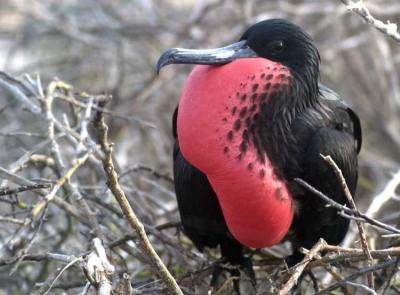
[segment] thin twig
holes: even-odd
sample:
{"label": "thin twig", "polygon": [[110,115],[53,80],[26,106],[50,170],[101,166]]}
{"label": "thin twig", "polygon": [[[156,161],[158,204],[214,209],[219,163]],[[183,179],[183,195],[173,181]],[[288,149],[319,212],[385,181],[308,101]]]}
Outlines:
{"label": "thin twig", "polygon": [[377,227],[393,233],[400,234],[400,230],[392,226],[379,221],[375,219],[371,218],[360,212],[357,212],[351,209],[336,202],[321,192],[319,191],[309,184],[302,179],[298,178],[295,178],[294,181],[295,181],[308,190],[325,201],[331,206],[339,211],[342,211],[348,214],[358,217],[362,218],[365,222]]}
{"label": "thin twig", "polygon": [[17,194],[21,192],[33,190],[38,189],[48,188],[52,186],[49,184],[34,184],[32,185],[20,186],[20,187],[13,189],[8,188],[0,189],[0,196],[8,195]]}
{"label": "thin twig", "polygon": [[35,114],[40,114],[41,110],[35,103],[33,103],[27,95],[29,95],[29,89],[20,86],[24,84],[20,81],[12,77],[6,73],[2,71],[0,71],[0,87],[7,90],[15,99],[19,101],[31,112]]}
{"label": "thin twig", "polygon": [[22,225],[26,223],[28,221],[26,220],[16,219],[16,218],[0,216],[0,222],[4,222],[17,224]]}
{"label": "thin twig", "polygon": [[297,282],[298,279],[301,275],[306,267],[311,261],[319,252],[323,250],[326,245],[326,242],[322,239],[320,239],[305,256],[301,262],[294,266],[294,268],[293,273],[289,279],[279,290],[277,294],[278,295],[283,295],[288,294],[288,293],[293,287]]}
{"label": "thin twig", "polygon": [[315,295],[331,294],[332,291],[340,287],[341,286],[346,285],[346,283],[355,279],[358,277],[363,275],[367,273],[383,269],[396,263],[397,263],[397,259],[393,259],[393,260],[386,261],[378,264],[376,264],[373,266],[361,269],[355,273],[338,282],[337,282],[329,287],[319,292],[315,293]]}
{"label": "thin twig", "polygon": [[[108,138],[108,128],[104,120],[103,113],[99,111],[96,116],[94,123],[98,134],[98,141],[105,155],[103,162],[104,170],[107,176],[108,181],[107,184],[118,202],[126,218],[129,222],[132,228],[137,234],[139,239],[138,244],[142,251],[147,254],[151,262],[153,268],[167,286],[171,294],[176,294],[183,295],[183,294],[177,283],[153,248],[148,238],[143,225],[139,220],[133,211],[125,194],[119,184],[118,175],[115,170],[112,155],[112,144],[109,143]],[[102,106],[103,108],[106,102],[105,100]]]}
{"label": "thin twig", "polygon": [[399,169],[385,186],[384,188],[378,195],[374,196],[372,203],[369,206],[365,214],[371,217],[375,217],[377,213],[378,213],[380,209],[387,201],[396,196],[396,190],[400,185],[400,169]]}
{"label": "thin twig", "polygon": [[[350,205],[354,211],[360,214],[357,208],[347,184],[342,172],[330,155],[325,156],[324,154],[320,156],[330,165],[334,172],[342,187],[344,193]],[[362,248],[364,252],[368,259],[368,265],[371,266],[373,265],[373,259],[370,252],[368,244],[367,237],[364,227],[360,220],[355,220],[359,233],[361,241]],[[367,273],[367,279],[369,288],[374,289],[374,280],[373,273]]]}
{"label": "thin twig", "polygon": [[[29,241],[25,247],[21,250],[20,255],[21,255],[16,262],[10,272],[10,275],[14,273],[19,267],[22,261],[24,255],[29,252],[34,243],[38,236],[39,231],[40,232],[44,222],[47,211],[47,206],[46,206],[41,215],[39,219],[39,222],[29,240]],[[29,222],[28,219],[24,225]]]}
{"label": "thin twig", "polygon": [[44,199],[38,202],[32,211],[32,215],[33,217],[37,216],[46,205],[53,200],[56,195],[57,192],[64,184],[66,182],[71,178],[78,168],[82,166],[86,161],[89,157],[89,156],[92,152],[90,149],[89,151],[75,161],[74,165],[59,179],[53,187],[51,191],[46,195]]}
{"label": "thin twig", "polygon": [[161,173],[152,168],[148,166],[142,165],[136,165],[124,171],[120,174],[120,178],[121,178],[133,172],[143,171],[147,172],[151,174],[156,178],[165,180],[171,183],[173,183],[173,178],[168,174],[170,173]]}
{"label": "thin twig", "polygon": [[[156,127],[153,123],[146,121],[131,115],[123,115],[119,113],[108,110],[109,109],[102,108],[96,105],[92,105],[91,107],[92,109],[97,111],[101,111],[110,116],[132,123],[139,124],[146,127],[155,129]],[[68,102],[74,105],[82,108],[87,109],[88,105],[78,100],[77,100],[73,97],[66,96],[59,94],[55,97],[55,98],[63,100]],[[81,93],[82,97],[87,97],[87,95]]]}
{"label": "thin twig", "polygon": [[[356,261],[365,260],[365,254],[362,249],[350,248],[344,248],[339,246],[325,245],[324,251],[330,253],[317,260],[313,261],[309,264],[308,268],[313,268],[319,266],[325,265],[331,263],[337,263],[343,261]],[[375,250],[371,250],[370,253],[373,259],[387,259],[391,257],[400,257],[400,247],[393,247],[391,248]]]}
{"label": "thin twig", "polygon": [[2,266],[14,264],[17,260],[21,259],[23,261],[38,261],[53,260],[68,263],[76,259],[77,257],[73,255],[68,255],[56,253],[52,253],[48,252],[50,253],[44,253],[32,254],[30,253],[22,255],[16,257],[6,258],[0,258],[0,267]]}
{"label": "thin twig", "polygon": [[378,30],[390,37],[397,42],[400,42],[400,34],[397,30],[397,25],[388,21],[386,24],[380,20],[375,19],[371,14],[368,9],[365,5],[362,0],[355,1],[347,0],[341,0],[348,10],[353,12],[357,14],[363,18],[366,22],[370,24]]}
{"label": "thin twig", "polygon": [[80,257],[78,257],[68,263],[66,266],[61,269],[61,270],[54,279],[47,290],[42,294],[44,295],[48,295],[51,290],[56,282],[66,270],[76,263],[82,261],[82,258]]}
{"label": "thin twig", "polygon": [[[364,290],[368,293],[373,295],[377,295],[376,291],[373,289],[366,286],[362,284],[351,282],[346,282],[346,284],[352,286],[363,289]],[[371,271],[370,275],[372,273]]]}

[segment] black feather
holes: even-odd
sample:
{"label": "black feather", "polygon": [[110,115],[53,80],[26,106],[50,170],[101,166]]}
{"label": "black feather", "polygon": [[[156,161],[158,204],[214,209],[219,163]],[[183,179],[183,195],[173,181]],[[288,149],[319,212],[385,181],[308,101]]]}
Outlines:
{"label": "black feather", "polygon": [[[339,216],[335,210],[326,206],[324,202],[296,184],[293,178],[301,178],[334,200],[342,204],[347,203],[344,193],[332,170],[319,155],[330,155],[342,171],[351,192],[354,197],[357,181],[357,155],[360,150],[362,140],[360,122],[355,112],[334,92],[325,86],[319,84],[319,54],[312,40],[301,28],[284,20],[268,20],[252,26],[240,39],[247,41],[247,45],[261,57],[276,61],[288,67],[291,74],[288,86],[281,90],[267,107],[262,107],[260,114],[254,122],[249,122],[251,136],[249,136],[261,157],[267,156],[271,161],[278,176],[286,182],[297,207],[290,234],[286,237],[292,242],[294,251],[288,261],[291,265],[298,262],[303,256],[296,250],[300,247],[311,248],[321,237],[331,244],[337,244],[341,242],[348,230],[349,221]],[[174,165],[175,187],[184,231],[199,250],[220,245],[222,256],[232,263],[244,265],[243,248],[231,235],[226,224],[217,198],[206,176],[187,161],[180,152],[176,129],[176,111],[173,120],[174,135],[176,140],[174,148]]]}

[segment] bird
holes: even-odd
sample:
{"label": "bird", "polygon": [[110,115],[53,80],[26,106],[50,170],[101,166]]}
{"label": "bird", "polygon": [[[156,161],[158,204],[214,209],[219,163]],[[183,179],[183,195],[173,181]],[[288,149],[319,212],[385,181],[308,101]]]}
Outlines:
{"label": "bird", "polygon": [[[287,259],[288,265],[293,266],[305,256],[300,251],[300,246],[309,249],[322,237],[329,244],[338,245],[344,238],[349,228],[349,220],[337,214],[336,210],[298,184],[295,178],[300,178],[338,203],[348,206],[348,201],[340,183],[321,155],[330,155],[341,170],[352,195],[356,192],[358,173],[358,156],[362,143],[361,123],[355,111],[335,92],[320,82],[320,55],[313,39],[299,26],[285,19],[267,19],[250,26],[236,43],[213,49],[195,49],[171,48],[162,53],[157,63],[157,74],[164,67],[171,64],[191,64],[196,65],[185,82],[179,103],[173,115],[172,124],[174,141],[173,154],[174,183],[179,211],[184,232],[199,250],[219,247],[223,261],[237,266],[245,271],[254,282],[255,278],[250,257],[244,254],[244,249],[269,247],[286,240],[291,243],[293,252]],[[215,267],[211,281],[212,286],[223,269]],[[239,270],[234,270],[231,275],[239,275]]]}

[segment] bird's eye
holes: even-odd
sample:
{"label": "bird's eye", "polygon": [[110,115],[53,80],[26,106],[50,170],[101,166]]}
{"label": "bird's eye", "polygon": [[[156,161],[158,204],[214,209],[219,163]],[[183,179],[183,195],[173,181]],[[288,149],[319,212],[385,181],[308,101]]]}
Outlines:
{"label": "bird's eye", "polygon": [[284,48],[285,50],[285,45],[283,41],[281,40],[273,40],[275,41],[271,41],[268,45],[269,50],[274,54],[278,54],[282,52],[283,52]]}

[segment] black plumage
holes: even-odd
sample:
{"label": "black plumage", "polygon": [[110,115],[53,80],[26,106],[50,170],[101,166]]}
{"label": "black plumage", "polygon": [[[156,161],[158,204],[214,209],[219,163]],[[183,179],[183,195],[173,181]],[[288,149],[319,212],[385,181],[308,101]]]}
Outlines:
{"label": "black plumage", "polygon": [[[361,129],[360,122],[355,112],[333,91],[319,83],[319,53],[311,38],[299,27],[285,20],[275,19],[261,22],[253,26],[242,36],[241,41],[257,55],[280,63],[289,68],[291,74],[287,87],[281,87],[269,104],[262,105],[259,115],[254,122],[246,122],[254,125],[255,136],[244,135],[260,149],[260,154],[266,153],[273,164],[276,173],[288,186],[295,203],[295,215],[291,229],[286,238],[293,244],[293,255],[288,258],[290,266],[301,260],[302,255],[296,250],[300,247],[311,248],[321,237],[331,244],[340,244],[347,232],[350,221],[338,215],[335,209],[328,208],[324,202],[296,184],[293,178],[301,178],[334,200],[342,204],[347,204],[345,195],[331,168],[321,159],[321,154],[330,155],[342,171],[351,193],[354,197],[357,181],[357,155],[361,147]],[[182,223],[185,232],[200,251],[205,247],[220,247],[222,256],[229,262],[247,267],[251,266],[250,260],[243,256],[243,246],[233,238],[228,229],[216,196],[206,176],[187,161],[181,153],[176,128],[177,107],[173,119],[173,127],[175,140],[174,151],[174,168],[175,186]],[[252,87],[269,90],[273,85],[266,80],[265,84]],[[164,65],[172,62],[159,62],[159,68]]]}

